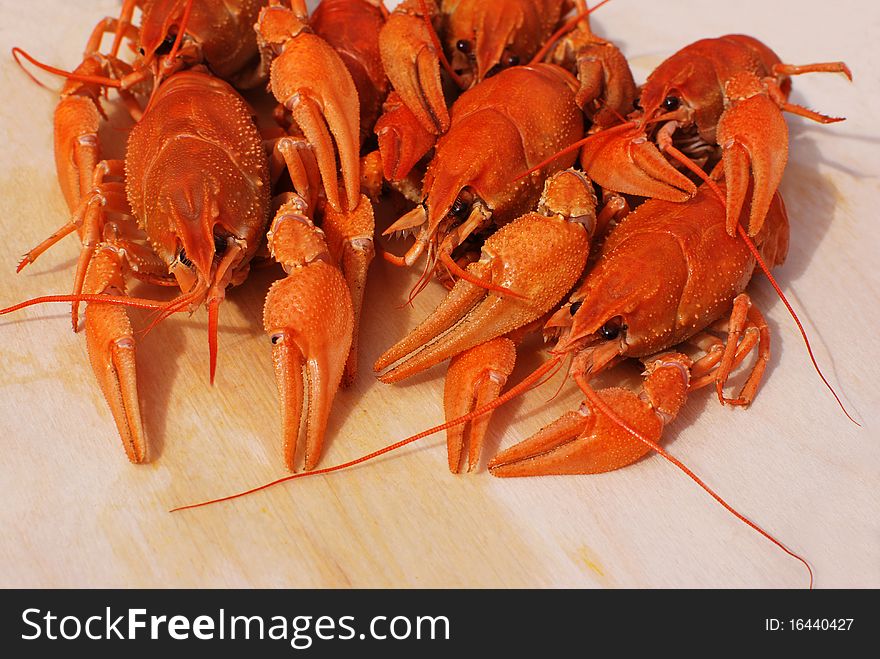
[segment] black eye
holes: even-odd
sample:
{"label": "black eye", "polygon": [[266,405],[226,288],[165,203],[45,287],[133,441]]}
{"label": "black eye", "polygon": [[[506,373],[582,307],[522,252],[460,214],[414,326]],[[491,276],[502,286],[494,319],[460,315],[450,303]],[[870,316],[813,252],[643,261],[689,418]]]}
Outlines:
{"label": "black eye", "polygon": [[640,98],[635,98],[632,104],[634,109],[639,110],[637,109],[641,109]]}
{"label": "black eye", "polygon": [[520,59],[518,55],[512,55],[507,58],[506,62],[507,66],[516,66],[520,63]]}
{"label": "black eye", "polygon": [[275,334],[271,336],[270,340],[272,344],[273,345],[277,345],[280,340],[281,340],[282,336],[280,333],[279,334]]}
{"label": "black eye", "polygon": [[678,96],[670,95],[665,98],[662,104],[663,108],[668,111],[673,111],[677,110],[680,106],[681,100]]}
{"label": "black eye", "polygon": [[626,329],[626,325],[623,324],[622,319],[618,316],[608,321],[600,328],[599,333],[605,340],[611,340],[615,339],[619,336],[620,332]]}
{"label": "black eye", "polygon": [[172,49],[176,39],[176,34],[169,33],[155,51],[157,55],[164,55],[170,53],[171,49]]}
{"label": "black eye", "polygon": [[467,40],[461,39],[456,42],[456,48],[461,52],[467,54],[471,52],[472,46],[471,42]]}
{"label": "black eye", "polygon": [[187,258],[186,254],[184,249],[181,249],[178,255],[178,261],[188,268],[192,268],[193,264],[192,261]]}
{"label": "black eye", "polygon": [[577,301],[570,306],[570,313],[573,317],[581,307],[582,305],[582,301]]}
{"label": "black eye", "polygon": [[214,234],[213,239],[214,237],[215,254],[219,256],[224,253],[228,246],[228,242],[226,237]]}

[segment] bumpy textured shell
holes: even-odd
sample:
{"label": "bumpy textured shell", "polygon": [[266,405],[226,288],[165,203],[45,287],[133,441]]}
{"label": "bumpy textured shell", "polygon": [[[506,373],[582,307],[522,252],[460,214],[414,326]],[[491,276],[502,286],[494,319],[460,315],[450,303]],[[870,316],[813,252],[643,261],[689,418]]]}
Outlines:
{"label": "bumpy textured shell", "polygon": [[[255,60],[259,53],[254,28],[261,7],[267,5],[267,0],[198,0],[194,4],[186,26],[186,33],[200,45],[205,62],[215,75],[228,80],[240,73]],[[147,53],[153,53],[168,35],[172,27],[179,25],[185,6],[185,0],[149,0],[144,3],[141,33],[141,45]]]}
{"label": "bumpy textured shell", "polygon": [[323,0],[312,15],[310,21],[312,29],[337,51],[353,79],[360,105],[361,144],[372,132],[373,126],[380,113],[382,104],[388,89],[388,85],[381,59],[379,48],[379,33],[385,22],[380,9],[366,0]]}
{"label": "bumpy textured shell", "polygon": [[[594,333],[608,320],[621,316],[626,327],[626,355],[636,357],[650,355],[683,342],[728,312],[735,297],[745,290],[755,267],[755,260],[744,241],[725,232],[725,205],[704,186],[691,201],[684,203],[650,200],[626,217],[607,239],[598,261],[574,297],[583,301],[573,319],[572,338]],[[755,240],[769,268],[783,261],[787,247],[788,223],[780,196],[776,195],[764,229]]]}
{"label": "bumpy textured shell", "polygon": [[536,207],[547,176],[573,165],[576,154],[565,154],[532,175],[515,181],[516,175],[528,170],[582,137],[584,128],[582,114],[575,102],[576,81],[564,70],[553,65],[539,64],[510,68],[490,78],[461,96],[452,107],[452,127],[439,141],[424,182],[430,225],[435,226],[449,210],[459,192],[468,185],[493,211],[493,219],[501,225]]}
{"label": "bumpy textured shell", "polygon": [[268,164],[259,133],[253,122],[249,107],[229,85],[214,77],[194,72],[183,72],[169,78],[158,91],[148,111],[130,134],[126,159],[126,177],[128,198],[137,219],[158,254],[170,265],[182,245],[198,269],[208,273],[214,255],[213,228],[219,224],[224,233],[247,241],[246,262],[254,255],[268,219],[269,193]]}

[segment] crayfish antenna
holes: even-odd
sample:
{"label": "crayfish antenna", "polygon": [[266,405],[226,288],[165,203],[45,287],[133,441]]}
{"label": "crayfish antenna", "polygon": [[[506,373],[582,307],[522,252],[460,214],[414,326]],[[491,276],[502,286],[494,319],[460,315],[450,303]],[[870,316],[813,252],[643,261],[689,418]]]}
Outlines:
{"label": "crayfish antenna", "polygon": [[860,423],[856,421],[846,408],[835,390],[826,378],[818,364],[813,352],[806,332],[799,318],[767,266],[753,242],[739,223],[737,229],[739,234],[746,244],[773,288],[793,319],[802,337],[814,369],[841,409],[848,419],[857,426],[861,427]]}
{"label": "crayfish antenna", "polygon": [[613,422],[679,469],[722,506],[739,520],[763,536],[787,554],[802,563],[806,568],[809,574],[809,589],[813,588],[814,577],[812,569],[807,560],[787,547],[768,532],[734,508],[712,489],[690,469],[686,465],[669,453],[658,444],[634,428],[618,415],[614,411],[596,392],[582,375],[575,374],[574,378],[580,388],[592,405],[604,414]]}
{"label": "crayfish antenna", "polygon": [[[808,336],[797,314],[769,269],[759,251],[745,229],[739,223],[736,225],[738,233],[755,259],[759,267],[766,277],[793,319],[802,337],[814,369],[821,380],[832,395],[843,412],[849,420],[857,426],[861,427],[860,423],[856,421],[846,408],[835,390],[827,379],[819,366],[812,350]],[[718,197],[722,203],[726,206],[726,197],[715,182],[706,173],[675,147],[667,144],[666,151],[679,162],[700,177]]]}
{"label": "crayfish antenna", "polygon": [[495,292],[503,296],[508,296],[517,299],[527,299],[527,297],[510,289],[479,278],[462,268],[452,257],[447,251],[441,251],[439,259],[447,268],[452,275],[469,282],[484,289]]}
{"label": "crayfish antenna", "polygon": [[558,367],[563,359],[563,355],[556,355],[543,364],[519,383],[497,398],[469,413],[436,426],[360,457],[338,465],[289,475],[238,493],[197,503],[174,507],[170,513],[202,507],[239,498],[300,478],[329,474],[356,466],[406,446],[431,435],[468,422],[499,407],[536,386],[549,373]]}
{"label": "crayfish antenna", "polygon": [[22,49],[18,47],[12,47],[12,53],[13,57],[19,65],[31,79],[41,86],[46,87],[27,71],[19,59],[19,55],[23,57],[29,62],[38,68],[54,75],[81,82],[116,88],[122,88],[122,81],[103,76],[94,76],[79,74],[54,67],[39,61]]}
{"label": "crayfish antenna", "polygon": [[112,305],[126,306],[147,309],[162,310],[167,306],[168,302],[139,298],[133,298],[100,294],[63,294],[61,295],[51,295],[32,298],[0,310],[0,315],[4,315],[21,309],[40,304],[56,302],[93,302]]}
{"label": "crayfish antenna", "polygon": [[594,12],[611,0],[603,0],[594,6],[581,11],[576,14],[564,24],[554,33],[549,38],[528,64],[531,65],[541,62],[544,58],[555,45],[558,40],[576,28],[580,22],[587,18]]}
{"label": "crayfish antenna", "polygon": [[191,304],[195,302],[203,294],[201,289],[197,289],[189,293],[183,293],[157,307],[150,324],[141,331],[141,335],[146,335],[162,322],[175,313],[188,310]]}
{"label": "crayfish antenna", "polygon": [[[579,149],[587,143],[592,136],[587,136],[558,151],[547,158],[530,169],[518,174],[512,179],[514,183],[542,169],[563,155],[570,153]],[[632,122],[633,127],[636,124]]]}

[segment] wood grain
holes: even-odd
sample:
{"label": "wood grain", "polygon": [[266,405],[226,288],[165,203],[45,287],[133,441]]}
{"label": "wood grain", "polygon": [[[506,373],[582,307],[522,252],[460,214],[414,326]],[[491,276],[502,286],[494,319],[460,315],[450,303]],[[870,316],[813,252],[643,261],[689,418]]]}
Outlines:
{"label": "wood grain", "polygon": [[[169,320],[141,339],[139,350],[143,411],[155,459],[142,467],[128,464],[88,365],[83,337],[72,333],[64,305],[29,310],[0,320],[0,424],[3,430],[0,586],[203,586],[806,587],[804,568],[729,515],[684,476],[656,457],[602,476],[499,480],[485,472],[458,477],[447,473],[444,439],[439,435],[349,472],[304,480],[238,501],[188,513],[168,514],[168,508],[262,483],[282,474],[279,418],[267,340],[260,326],[262,298],[276,271],[267,269],[230,294],[221,316],[219,372],[215,386],[208,385],[206,312]],[[782,188],[792,221],[792,254],[776,275],[801,314],[821,365],[863,424],[859,429],[847,421],[813,372],[795,327],[765,281],[757,279],[749,290],[767,316],[773,333],[773,356],[759,396],[750,410],[723,409],[706,391],[694,396],[666,435],[665,444],[735,506],[812,562],[818,587],[880,587],[880,449],[878,445],[878,244],[880,87],[876,70],[878,9],[853,0],[831,7],[819,2],[643,3],[621,0],[604,7],[594,20],[598,32],[618,40],[642,76],[673,50],[700,37],[739,31],[759,37],[792,63],[844,59],[855,72],[853,85],[838,76],[806,76],[795,81],[794,101],[848,119],[844,124],[821,126],[790,117],[791,157]],[[45,61],[69,67],[77,62],[88,32],[101,16],[116,13],[115,1],[97,0],[89,10],[56,0],[27,4],[0,0],[0,128],[4,150],[0,170],[0,305],[69,288],[78,245],[70,238],[16,277],[17,258],[65,221],[65,206],[54,177],[51,126],[56,93],[35,86],[7,56],[12,45],[22,46]],[[426,314],[442,296],[433,285],[409,308],[401,308],[414,277],[376,261],[367,294],[360,379],[337,398],[322,466],[348,460],[441,421],[442,367],[396,387],[375,383],[368,366],[384,348]],[[511,445],[580,402],[570,385],[554,400],[558,379],[496,413],[488,452]],[[542,358],[535,346],[524,354],[514,381],[536,366]]]}

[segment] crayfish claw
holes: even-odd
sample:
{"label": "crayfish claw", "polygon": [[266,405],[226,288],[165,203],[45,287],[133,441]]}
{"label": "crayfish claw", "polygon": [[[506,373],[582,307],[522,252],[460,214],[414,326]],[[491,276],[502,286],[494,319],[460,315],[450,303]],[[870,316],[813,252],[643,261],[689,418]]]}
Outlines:
{"label": "crayfish claw", "polygon": [[[624,467],[643,457],[651,449],[586,401],[577,412],[569,412],[528,439],[498,454],[489,464],[490,474],[500,477],[601,473]],[[597,392],[610,407],[630,424],[655,441],[659,439],[663,426],[662,422],[649,405],[628,389],[610,388]]]}
{"label": "crayfish claw", "polygon": [[635,462],[658,445],[664,426],[673,420],[686,400],[692,362],[686,355],[674,353],[667,353],[647,362],[643,390],[639,393],[621,388],[610,388],[594,391],[583,385],[587,398],[577,412],[569,412],[528,439],[498,454],[489,464],[490,473],[500,477],[600,473],[619,469]]}
{"label": "crayfish claw", "polygon": [[285,465],[291,470],[295,469],[296,452],[301,426],[305,377],[308,395],[304,467],[308,471],[315,467],[321,456],[325,432],[334,397],[341,381],[351,345],[354,322],[351,300],[347,284],[338,269],[322,261],[316,261],[295,269],[285,278],[274,283],[267,296],[264,311],[264,327],[272,342],[273,360],[282,409]]}
{"label": "crayfish claw", "polygon": [[[376,372],[382,371],[401,359],[406,359],[379,377],[385,383],[400,381],[458,354],[530,323],[547,313],[575,284],[586,266],[591,236],[584,226],[559,215],[549,217],[536,213],[527,213],[498,230],[484,243],[480,260],[467,266],[468,279],[459,278],[450,292],[433,313],[405,337],[381,356],[374,366]],[[586,207],[577,195],[565,202],[586,215]],[[551,205],[567,199],[561,188],[557,196],[550,193]],[[564,173],[553,179],[561,184],[571,178],[571,173]]]}
{"label": "crayfish claw", "polygon": [[442,134],[450,128],[450,118],[442,88],[440,55],[434,46],[419,3],[411,0],[401,3],[389,17],[379,34],[379,47],[384,68],[387,75],[397,93],[425,130],[434,135]]}
{"label": "crayfish claw", "polygon": [[778,105],[765,94],[757,94],[746,99],[734,102],[724,113],[718,123],[718,138],[723,150],[723,162],[727,192],[727,217],[726,228],[730,236],[736,235],[736,228],[751,182],[753,187],[748,224],[748,234],[753,237],[760,231],[774,195],[781,181],[788,155],[788,128]]}
{"label": "crayfish claw", "polygon": [[[359,200],[360,178],[360,109],[357,92],[353,79],[338,53],[322,38],[312,33],[297,13],[281,6],[269,6],[262,10],[256,26],[263,53],[278,53],[271,62],[270,87],[277,100],[288,109],[313,148],[329,203],[338,211],[355,208]],[[337,183],[337,155],[342,173],[347,204],[343,205],[339,198]]]}
{"label": "crayfish claw", "polygon": [[353,341],[355,317],[349,286],[339,269],[334,265],[324,235],[302,211],[304,203],[295,195],[279,208],[267,237],[272,257],[283,266],[288,275],[272,285],[266,297],[263,316],[264,328],[271,339],[276,380],[281,400],[285,464],[294,471],[306,388],[308,396],[304,466],[307,471],[315,467],[321,455],[325,431],[333,400],[340,385]]}
{"label": "crayfish claw", "polygon": [[[136,347],[132,327],[124,306],[92,302],[87,305],[85,315],[85,332],[89,358],[96,377],[113,416],[128,459],[133,463],[143,462],[146,458],[147,450],[138,397],[136,365],[135,357]],[[85,279],[84,292],[90,294],[124,295],[125,287],[120,252],[108,248],[98,250],[90,264]]]}
{"label": "crayfish claw", "polygon": [[588,176],[603,188],[629,194],[675,202],[685,202],[696,194],[696,187],[694,183],[670,164],[653,143],[648,140],[638,126],[630,123],[594,133],[585,143],[581,151],[581,163]]}
{"label": "crayfish claw", "polygon": [[[516,357],[515,343],[508,338],[499,337],[463,352],[452,359],[447,372],[444,394],[445,415],[447,419],[457,418],[485,405],[498,397],[513,369]],[[466,424],[455,425],[447,429],[447,444],[449,469],[453,473],[459,473],[465,443],[469,444],[468,455],[468,471],[475,471],[478,467],[483,443],[491,415],[489,411]]]}
{"label": "crayfish claw", "polygon": [[383,106],[383,112],[376,123],[375,130],[382,159],[384,177],[390,181],[396,182],[406,178],[413,168],[435,145],[437,135],[431,130],[426,129],[418,117],[404,102],[399,92],[391,91]]}
{"label": "crayfish claw", "polygon": [[347,387],[356,379],[358,367],[358,339],[361,313],[366,287],[367,272],[375,254],[373,237],[375,226],[373,207],[369,199],[362,194],[360,202],[354,210],[344,213],[338,213],[328,206],[326,210],[323,225],[329,249],[334,260],[339,266],[350,291],[353,310],[353,333],[350,352],[345,366],[344,383]]}

